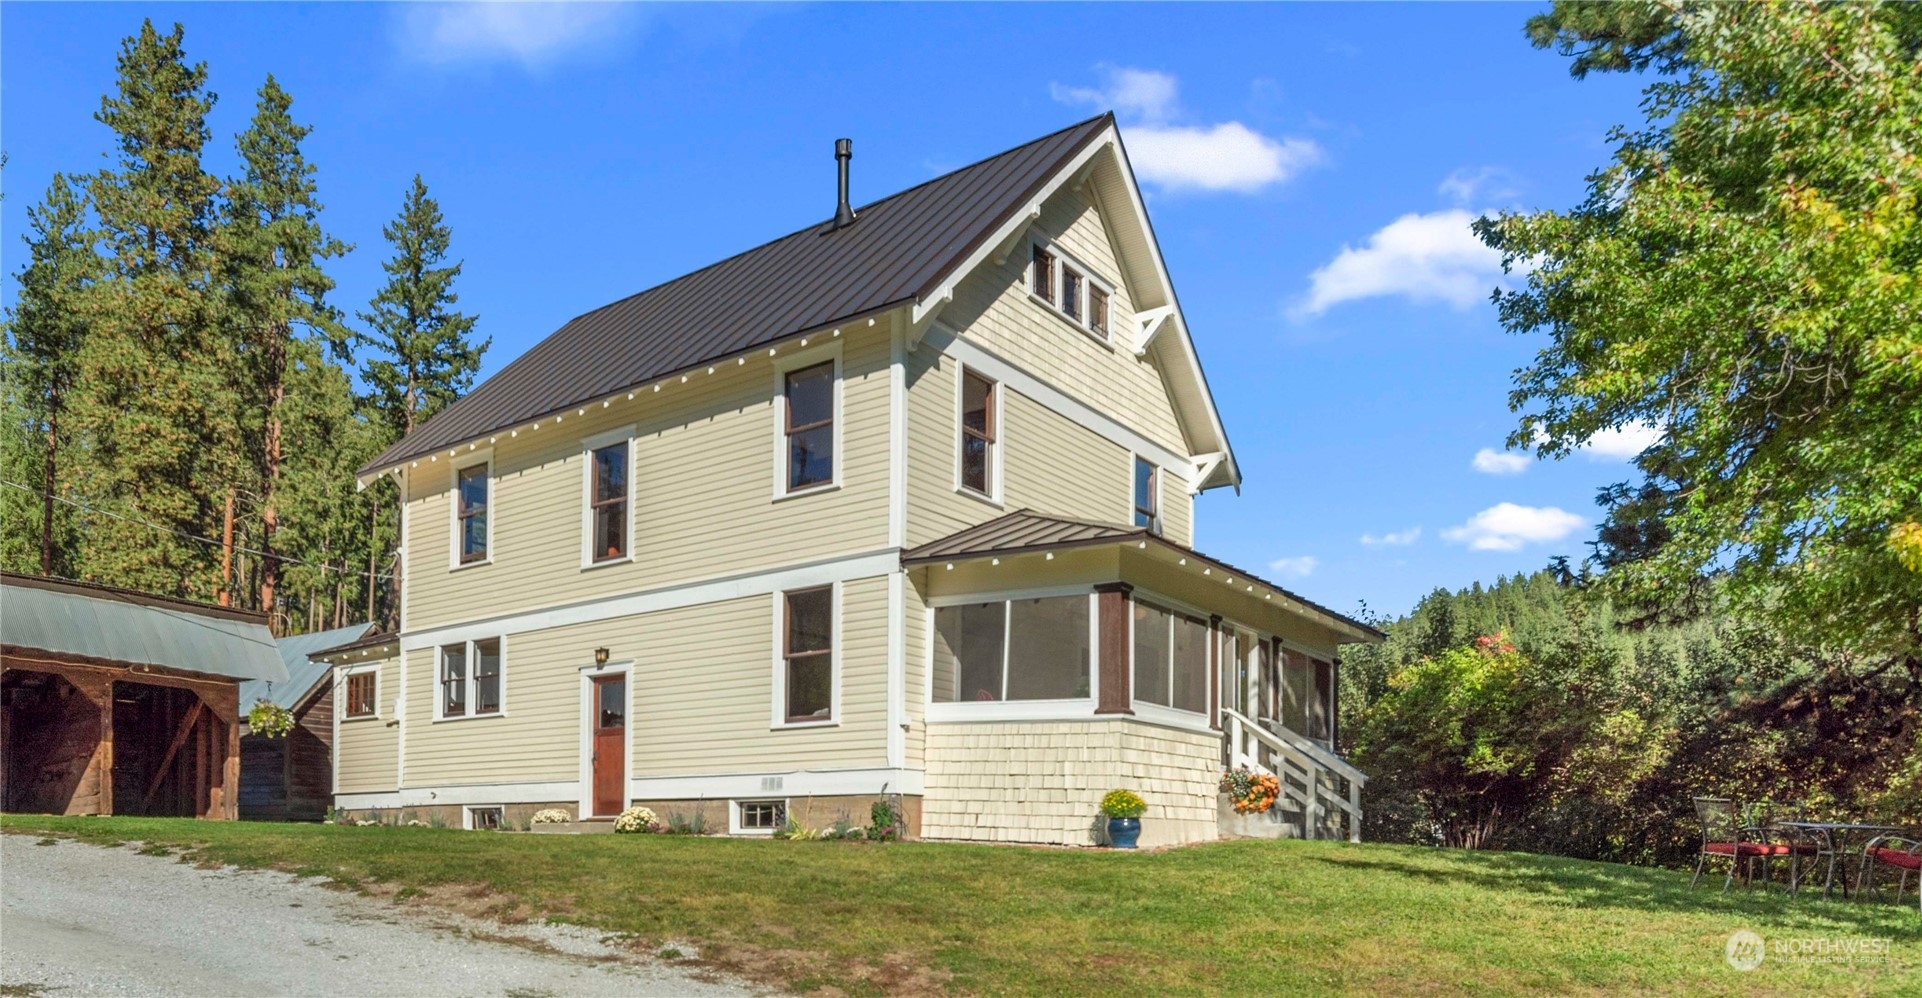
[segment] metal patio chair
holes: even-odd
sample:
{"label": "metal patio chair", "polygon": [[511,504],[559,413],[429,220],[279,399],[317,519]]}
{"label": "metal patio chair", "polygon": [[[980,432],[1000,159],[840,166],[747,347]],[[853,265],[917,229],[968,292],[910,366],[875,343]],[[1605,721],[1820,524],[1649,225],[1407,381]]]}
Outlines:
{"label": "metal patio chair", "polygon": [[1885,834],[1872,839],[1865,845],[1858,877],[1858,892],[1863,885],[1874,891],[1879,900],[1880,894],[1874,875],[1883,866],[1893,867],[1900,871],[1895,900],[1899,904],[1911,873],[1917,875],[1918,911],[1922,911],[1922,840],[1894,834]]}
{"label": "metal patio chair", "polygon": [[1789,859],[1788,890],[1792,893],[1798,889],[1803,872],[1803,859],[1810,860],[1809,866],[1815,867],[1814,860],[1822,854],[1824,846],[1821,839],[1806,829],[1789,827],[1782,823],[1807,821],[1807,810],[1804,804],[1797,802],[1759,801],[1749,804],[1747,824],[1767,832],[1766,846],[1777,847],[1776,856],[1785,856]]}
{"label": "metal patio chair", "polygon": [[1741,809],[1734,801],[1724,798],[1694,797],[1694,807],[1702,828],[1702,839],[1691,887],[1696,887],[1708,860],[1712,858],[1729,860],[1729,868],[1722,891],[1727,892],[1738,870],[1743,870],[1745,883],[1752,882],[1754,862],[1761,861],[1765,879],[1770,859],[1792,855],[1787,845],[1771,841],[1775,836],[1769,829],[1758,825],[1744,825],[1741,820]]}

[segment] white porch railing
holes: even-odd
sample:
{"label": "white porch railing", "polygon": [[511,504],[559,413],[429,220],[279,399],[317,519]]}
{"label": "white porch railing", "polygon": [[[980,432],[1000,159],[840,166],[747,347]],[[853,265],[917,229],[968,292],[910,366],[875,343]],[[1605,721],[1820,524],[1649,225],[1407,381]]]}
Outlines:
{"label": "white porch railing", "polygon": [[[1338,755],[1287,728],[1270,729],[1232,709],[1223,709],[1223,727],[1228,746],[1228,765],[1276,775],[1283,798],[1297,804],[1302,815],[1300,836],[1304,838],[1320,837],[1330,816],[1338,811],[1344,814],[1349,841],[1360,842],[1361,791],[1368,777]],[[1338,784],[1346,782],[1345,794]]]}

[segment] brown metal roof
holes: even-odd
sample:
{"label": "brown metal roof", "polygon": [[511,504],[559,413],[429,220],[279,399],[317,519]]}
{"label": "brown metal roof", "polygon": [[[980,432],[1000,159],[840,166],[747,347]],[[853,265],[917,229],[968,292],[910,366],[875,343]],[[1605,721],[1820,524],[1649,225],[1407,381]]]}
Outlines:
{"label": "brown metal roof", "polygon": [[903,566],[919,566],[950,560],[967,560],[1127,542],[1152,543],[1275,592],[1379,641],[1387,636],[1379,629],[1319,604],[1242,569],[1156,535],[1141,527],[1131,527],[1056,516],[1021,509],[903,552],[901,558]]}
{"label": "brown metal roof", "polygon": [[862,207],[855,223],[837,231],[825,221],[575,318],[360,469],[369,475],[428,453],[814,329],[881,311],[923,297],[1000,225],[1026,205],[1052,175],[1112,124],[1112,116],[1104,114]]}

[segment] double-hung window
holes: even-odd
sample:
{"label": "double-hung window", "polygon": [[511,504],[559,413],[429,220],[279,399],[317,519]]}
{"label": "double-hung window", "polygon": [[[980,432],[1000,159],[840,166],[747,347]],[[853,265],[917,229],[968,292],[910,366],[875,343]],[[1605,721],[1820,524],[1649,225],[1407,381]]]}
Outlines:
{"label": "double-hung window", "polygon": [[933,702],[954,703],[1084,699],[1090,697],[1093,638],[1091,630],[1091,595],[1080,594],[943,606],[935,611]]}
{"label": "double-hung window", "polygon": [[785,418],[784,435],[786,448],[785,471],[785,491],[793,492],[831,484],[835,479],[835,425],[836,391],[835,362],[825,362],[787,372],[784,377]]}
{"label": "double-hung window", "polygon": [[1162,532],[1158,506],[1159,468],[1147,459],[1136,457],[1134,469],[1134,521],[1136,526],[1145,527],[1151,532],[1157,534]]}
{"label": "double-hung window", "polygon": [[834,592],[832,586],[782,593],[782,716],[786,723],[812,723],[833,721],[834,653]]}
{"label": "double-hung window", "polygon": [[457,473],[456,499],[458,561],[461,566],[486,560],[489,553],[489,465],[484,462],[460,469]]}
{"label": "double-hung window", "polygon": [[1135,601],[1133,614],[1134,700],[1197,713],[1208,712],[1209,625],[1204,621],[1142,601]]}
{"label": "double-hung window", "polygon": [[439,717],[443,719],[500,714],[502,701],[501,641],[496,637],[440,646],[439,684],[441,688]]}
{"label": "double-hung window", "polygon": [[588,508],[589,530],[589,559],[592,564],[613,561],[628,557],[630,544],[629,531],[630,474],[629,443],[625,440],[592,449],[590,453]]}
{"label": "double-hung window", "polygon": [[377,673],[369,669],[348,674],[345,683],[345,716],[349,718],[374,717],[377,712]]}
{"label": "double-hung window", "polygon": [[960,464],[960,485],[987,498],[994,496],[995,453],[997,429],[997,384],[971,371],[963,370],[961,379]]}

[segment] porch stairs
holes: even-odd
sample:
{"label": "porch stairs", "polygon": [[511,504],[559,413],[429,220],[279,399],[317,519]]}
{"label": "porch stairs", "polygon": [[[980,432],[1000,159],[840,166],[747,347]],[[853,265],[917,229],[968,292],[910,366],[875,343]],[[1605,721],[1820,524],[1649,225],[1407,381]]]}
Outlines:
{"label": "porch stairs", "polygon": [[1222,722],[1227,766],[1276,775],[1281,794],[1269,812],[1255,815],[1236,815],[1225,801],[1222,805],[1222,837],[1292,837],[1326,839],[1345,837],[1352,842],[1360,842],[1361,792],[1368,778],[1339,755],[1286,727],[1263,725],[1232,709],[1224,709]]}

